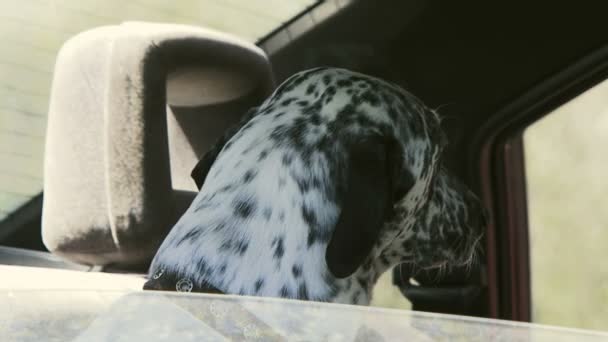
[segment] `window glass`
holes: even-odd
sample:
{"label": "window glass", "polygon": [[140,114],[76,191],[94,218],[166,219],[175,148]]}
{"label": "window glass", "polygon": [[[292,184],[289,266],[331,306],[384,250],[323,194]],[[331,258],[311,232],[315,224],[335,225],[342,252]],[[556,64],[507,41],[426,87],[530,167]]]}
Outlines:
{"label": "window glass", "polygon": [[528,128],[524,134],[529,214],[532,296],[532,317],[535,322],[584,328],[608,330],[608,228],[608,112],[608,80],[600,84],[559,108]]}
{"label": "window glass", "polygon": [[372,301],[369,305],[375,306],[399,309],[411,309],[411,304],[401,292],[397,286],[393,285],[392,270],[387,270],[380,278],[374,287]]}
{"label": "window glass", "polygon": [[49,94],[55,58],[60,47],[68,38],[80,32],[94,27],[132,21],[165,22],[204,26],[234,34],[253,42],[271,31],[315,2],[314,0],[183,0],[177,1],[155,0],[21,0],[17,1],[1,0],[0,5],[0,39],[2,46],[0,57],[0,221],[17,208],[41,191],[43,155]]}

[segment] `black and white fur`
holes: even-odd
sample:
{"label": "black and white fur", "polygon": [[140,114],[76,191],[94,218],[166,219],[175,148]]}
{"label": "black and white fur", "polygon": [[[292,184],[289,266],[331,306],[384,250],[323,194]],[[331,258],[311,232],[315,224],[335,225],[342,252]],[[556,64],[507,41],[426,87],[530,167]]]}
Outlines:
{"label": "black and white fur", "polygon": [[[477,214],[467,210],[459,191],[447,189],[447,172],[440,167],[440,156],[446,143],[438,117],[413,96],[396,86],[378,79],[341,69],[317,68],[295,74],[284,82],[262,105],[250,111],[239,125],[227,133],[201,160],[193,172],[193,177],[201,189],[189,208],[176,224],[160,247],[151,265],[150,278],[144,289],[195,291],[213,288],[225,293],[290,298],[368,305],[374,283],[383,271],[400,262],[418,262],[417,253],[423,250],[418,243],[412,248],[411,239],[442,240],[432,235],[437,231],[444,236],[450,228],[437,229],[423,222],[435,217],[452,222],[442,211],[456,202],[469,215]],[[479,229],[465,226],[456,235],[478,236]],[[437,174],[440,184],[431,196]],[[429,253],[437,256],[437,262],[442,261],[443,253]],[[427,207],[430,197],[435,204]]]}

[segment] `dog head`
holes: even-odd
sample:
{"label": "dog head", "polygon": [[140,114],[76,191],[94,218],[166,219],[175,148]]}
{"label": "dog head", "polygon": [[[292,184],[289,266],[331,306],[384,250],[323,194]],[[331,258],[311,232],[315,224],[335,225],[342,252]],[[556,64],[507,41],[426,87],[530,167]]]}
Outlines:
{"label": "dog head", "polygon": [[[243,121],[223,137],[199,162],[192,175],[201,189],[190,207],[165,239],[153,261],[151,271],[188,278],[193,284],[206,283],[226,292],[323,300],[331,300],[342,285],[339,280],[353,276],[364,263],[382,255],[382,251],[394,249],[393,242],[413,231],[416,218],[423,215],[439,170],[440,156],[447,141],[440,127],[439,117],[416,98],[399,87],[375,78],[341,69],[317,68],[296,74],[283,82],[264,103],[250,111]],[[394,220],[396,203],[399,219]]]}

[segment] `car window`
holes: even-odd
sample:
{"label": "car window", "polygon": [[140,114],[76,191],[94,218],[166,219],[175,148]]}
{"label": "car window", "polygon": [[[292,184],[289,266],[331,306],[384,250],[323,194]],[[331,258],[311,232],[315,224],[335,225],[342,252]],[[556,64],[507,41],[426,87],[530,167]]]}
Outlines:
{"label": "car window", "polygon": [[532,316],[534,322],[594,329],[608,330],[608,247],[608,177],[608,152],[608,81],[604,81],[548,115],[527,129],[524,136],[528,202],[531,266]]}
{"label": "car window", "polygon": [[0,40],[2,44],[2,53],[0,57],[0,221],[41,191],[44,143],[49,94],[55,58],[60,47],[68,38],[80,32],[94,27],[120,23],[126,21],[143,21],[176,23],[202,26],[234,34],[250,41],[254,42],[313,4],[316,0],[187,0],[175,1],[153,0],[85,0],[81,1],[61,0],[0,1]]}
{"label": "car window", "polygon": [[400,309],[405,309],[407,310],[412,308],[411,304],[401,292],[398,287],[393,284],[392,272],[390,269],[380,277],[373,290],[372,295],[372,300],[370,304],[372,306]]}

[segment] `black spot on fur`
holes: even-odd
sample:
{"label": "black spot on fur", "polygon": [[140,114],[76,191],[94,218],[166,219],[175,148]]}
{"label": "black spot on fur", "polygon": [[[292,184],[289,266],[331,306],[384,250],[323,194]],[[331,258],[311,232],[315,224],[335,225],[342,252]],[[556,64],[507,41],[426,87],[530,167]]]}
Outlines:
{"label": "black spot on fur", "polygon": [[227,266],[227,264],[222,264],[218,271],[219,271],[220,275],[223,275],[225,273]]}
{"label": "black spot on fur", "polygon": [[266,150],[262,150],[264,151],[261,151],[258,157],[258,162],[263,161],[268,155],[268,151]]}
{"label": "black spot on fur", "polygon": [[302,299],[306,300],[310,297],[308,297],[308,293],[306,283],[303,283],[299,285],[298,290],[298,299]]}
{"label": "black spot on fur", "polygon": [[315,229],[317,226],[317,219],[315,214],[312,209],[305,205],[303,205],[302,208],[302,217],[307,224],[311,229]]}
{"label": "black spot on fur", "polygon": [[325,85],[329,85],[331,81],[331,79],[329,75],[325,75],[322,77],[322,81]]}
{"label": "black spot on fur", "polygon": [[[336,284],[334,276],[329,272],[326,272],[324,275],[325,283],[329,285],[330,287],[330,292],[329,297],[331,298],[335,298],[340,290],[342,288]],[[346,289],[350,288],[351,284],[351,279],[347,277],[347,282],[346,287],[343,288]]]}
{"label": "black spot on fur", "polygon": [[352,86],[352,81],[348,79],[341,79],[336,83],[338,87],[348,87]]}
{"label": "black spot on fur", "polygon": [[275,103],[273,103],[277,101],[273,101],[273,102],[270,106],[266,107],[263,111],[267,113],[272,113],[274,112],[276,108],[276,104]]}
{"label": "black spot on fur", "polygon": [[316,88],[314,84],[310,84],[307,88],[306,91],[306,95],[309,95],[313,93],[316,89]]}
{"label": "black spot on fur", "polygon": [[285,214],[282,210],[279,215],[279,218],[280,222],[284,222],[285,218]]}
{"label": "black spot on fur", "polygon": [[287,286],[283,286],[280,290],[280,297],[285,298],[290,298],[290,292]]}
{"label": "black spot on fur", "polygon": [[219,232],[225,228],[225,224],[222,222],[221,222],[217,224],[213,229],[214,232]]}
{"label": "black spot on fur", "polygon": [[196,212],[210,208],[212,206],[210,202],[208,201],[209,199],[202,198],[196,205],[194,209],[194,212]]}
{"label": "black spot on fur", "polygon": [[290,154],[284,154],[282,158],[282,164],[286,166],[288,166],[292,163],[293,159],[293,156]]}
{"label": "black spot on fur", "polygon": [[264,284],[264,280],[260,278],[255,282],[254,286],[256,294],[257,293],[259,292]]}
{"label": "black spot on fur", "polygon": [[296,103],[297,105],[302,107],[310,105],[309,104],[309,102],[305,100],[301,100]]}
{"label": "black spot on fur", "polygon": [[290,146],[301,151],[304,148],[308,148],[308,147],[304,139],[307,134],[309,126],[305,117],[299,117],[294,120],[292,125],[285,129],[285,136],[289,139],[288,141]]}
{"label": "black spot on fur", "polygon": [[296,98],[292,98],[294,97],[283,100],[280,104],[282,106],[287,106],[291,104],[292,102],[296,100]]}
{"label": "black spot on fur", "polygon": [[302,272],[302,266],[300,265],[294,264],[292,267],[292,273],[294,277],[295,278],[299,278],[301,276]]}
{"label": "black spot on fur", "polygon": [[372,261],[368,260],[362,265],[363,270],[365,271],[369,271],[371,268],[371,262]]}
{"label": "black spot on fur", "polygon": [[227,240],[223,242],[222,243],[220,246],[220,251],[226,251],[232,249],[232,245],[231,241]]}
{"label": "black spot on fur", "polygon": [[248,242],[245,240],[240,240],[237,245],[236,248],[236,252],[240,253],[238,254],[242,256],[243,256],[246,251],[247,251],[248,247]]}
{"label": "black spot on fur", "polygon": [[357,291],[353,294],[352,299],[352,303],[358,303],[359,298],[361,293],[360,291]]}
{"label": "black spot on fur", "polygon": [[299,178],[295,178],[296,182],[301,193],[303,193],[308,192],[311,186],[311,181],[310,183],[309,179],[302,177],[297,177]]}
{"label": "black spot on fur", "polygon": [[270,137],[271,139],[276,140],[274,141],[280,140],[285,136],[286,126],[284,125],[279,125],[274,128],[275,129],[271,132]]}
{"label": "black spot on fur", "polygon": [[284,250],[283,239],[282,236],[280,239],[279,237],[275,245],[274,254],[274,258],[280,260],[284,254]]}
{"label": "black spot on fur", "polygon": [[383,254],[381,254],[380,258],[380,262],[384,265],[382,266],[388,266],[390,263],[386,256]]}
{"label": "black spot on fur", "polygon": [[380,100],[375,94],[370,91],[365,91],[361,96],[364,101],[375,107],[379,105],[380,104]]}
{"label": "black spot on fur", "polygon": [[256,207],[255,203],[250,200],[238,199],[233,203],[234,213],[237,216],[241,218],[247,218],[253,214],[256,208]]}
{"label": "black spot on fur", "polygon": [[232,184],[226,185],[217,190],[218,193],[222,193],[230,191],[234,189],[234,186]]}
{"label": "black spot on fur", "polygon": [[372,127],[377,125],[371,120],[367,117],[362,115],[357,115],[355,121],[362,127]]}
{"label": "black spot on fur", "polygon": [[398,111],[395,109],[393,105],[389,105],[387,109],[390,118],[393,122],[397,122],[399,117]]}
{"label": "black spot on fur", "polygon": [[196,227],[192,229],[179,240],[176,245],[178,246],[185,242],[186,241],[190,241],[196,239],[201,235],[202,231],[203,230],[199,227]]}
{"label": "black spot on fur", "polygon": [[316,189],[318,189],[322,187],[322,183],[321,179],[317,177],[313,177],[311,180],[311,186]]}
{"label": "black spot on fur", "polygon": [[357,281],[362,288],[365,289],[366,289],[368,284],[367,283],[366,279],[365,278],[357,277]]}
{"label": "black spot on fur", "polygon": [[327,94],[331,97],[332,97],[336,94],[337,90],[334,86],[331,86],[327,88],[325,92]]}
{"label": "black spot on fur", "polygon": [[329,86],[324,93],[323,98],[323,102],[326,104],[332,101],[334,96],[336,93],[336,88],[332,86]]}
{"label": "black spot on fur", "polygon": [[263,215],[266,220],[269,220],[272,214],[272,209],[270,208],[265,208],[263,212]]}
{"label": "black spot on fur", "polygon": [[317,113],[313,113],[309,118],[309,122],[313,125],[317,126],[321,124],[321,118],[319,114]]}
{"label": "black spot on fur", "polygon": [[310,229],[308,233],[307,240],[307,247],[309,248],[318,240],[318,236],[315,230],[311,229]]}
{"label": "black spot on fur", "polygon": [[203,259],[201,259],[197,261],[197,270],[199,274],[204,275],[208,273],[209,271],[208,266],[205,260]]}
{"label": "black spot on fur", "polygon": [[243,176],[243,183],[247,184],[248,183],[252,181],[250,180],[253,180],[257,174],[256,170],[250,169],[248,171],[247,170]]}
{"label": "black spot on fur", "polygon": [[338,111],[336,120],[331,123],[332,131],[338,131],[342,127],[350,125],[353,122],[352,117],[356,112],[356,108],[352,103],[347,104]]}
{"label": "black spot on fur", "polygon": [[298,86],[303,82],[308,79],[309,75],[310,77],[309,73],[300,73],[300,74],[293,78],[292,82],[289,83],[288,86],[290,89],[290,90],[297,87]]}

